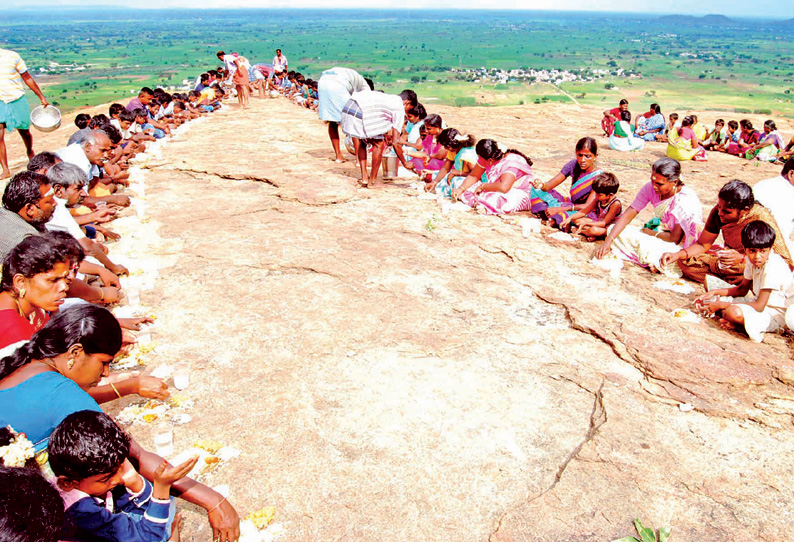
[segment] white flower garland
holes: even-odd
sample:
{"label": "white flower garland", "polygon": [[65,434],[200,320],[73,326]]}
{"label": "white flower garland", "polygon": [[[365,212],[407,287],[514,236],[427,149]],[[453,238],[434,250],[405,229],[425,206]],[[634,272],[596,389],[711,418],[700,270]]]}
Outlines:
{"label": "white flower garland", "polygon": [[9,444],[5,446],[0,446],[0,458],[6,467],[24,467],[28,459],[33,458],[35,454],[33,446],[24,433],[17,433],[10,425],[8,428],[14,436],[14,440]]}

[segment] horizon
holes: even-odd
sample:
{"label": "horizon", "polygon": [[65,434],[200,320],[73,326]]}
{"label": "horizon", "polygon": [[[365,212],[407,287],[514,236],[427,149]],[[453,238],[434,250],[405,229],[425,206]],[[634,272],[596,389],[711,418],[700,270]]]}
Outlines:
{"label": "horizon", "polygon": [[[785,21],[792,19],[794,12],[776,16],[768,15],[769,11],[782,12],[783,4],[778,0],[761,0],[756,13],[765,13],[765,15],[748,16],[743,8],[738,8],[735,14],[725,8],[726,2],[703,2],[701,10],[693,11],[681,0],[665,4],[666,11],[649,11],[646,6],[636,9],[625,8],[617,9],[617,4],[635,4],[633,0],[611,1],[609,9],[591,9],[584,9],[577,4],[584,4],[583,0],[565,0],[557,9],[511,6],[497,8],[455,4],[447,5],[450,0],[444,0],[430,8],[423,5],[412,6],[409,0],[398,6],[387,5],[383,7],[359,6],[362,0],[342,0],[344,5],[334,8],[321,5],[312,5],[313,0],[280,4],[283,0],[278,0],[270,5],[241,5],[241,2],[251,4],[259,0],[227,0],[231,5],[218,5],[217,0],[197,0],[191,4],[212,1],[214,5],[182,5],[184,0],[146,0],[135,2],[135,5],[114,5],[103,3],[108,0],[79,0],[66,4],[51,4],[52,0],[14,0],[0,8],[0,12],[35,12],[44,8],[56,11],[113,10],[146,11],[161,11],[172,10],[217,12],[222,11],[323,11],[396,12],[415,11],[434,12],[449,11],[516,12],[531,13],[604,14],[653,17],[666,16],[697,17],[721,16],[736,20]],[[728,5],[738,4],[732,0]],[[771,6],[766,9],[762,6]]]}

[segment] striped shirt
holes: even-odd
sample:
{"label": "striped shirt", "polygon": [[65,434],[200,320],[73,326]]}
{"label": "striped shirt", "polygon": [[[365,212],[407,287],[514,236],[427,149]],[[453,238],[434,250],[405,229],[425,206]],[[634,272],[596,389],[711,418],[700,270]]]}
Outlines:
{"label": "striped shirt", "polygon": [[13,51],[5,49],[0,49],[0,100],[6,103],[10,103],[24,96],[25,92],[25,86],[21,74],[26,73],[28,69],[24,61],[19,54]]}
{"label": "striped shirt", "polygon": [[373,91],[355,92],[350,98],[358,104],[361,111],[364,132],[367,138],[377,137],[387,133],[393,128],[401,132],[403,127],[405,112],[403,102],[400,96]]}

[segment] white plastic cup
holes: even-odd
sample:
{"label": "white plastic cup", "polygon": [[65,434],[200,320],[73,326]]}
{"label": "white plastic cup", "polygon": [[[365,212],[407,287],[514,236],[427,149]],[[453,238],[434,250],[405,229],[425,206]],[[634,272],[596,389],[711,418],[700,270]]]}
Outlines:
{"label": "white plastic cup", "polygon": [[183,362],[175,364],[173,373],[174,387],[179,390],[183,390],[188,388],[190,380],[190,368],[189,364]]}
{"label": "white plastic cup", "polygon": [[128,303],[130,305],[136,306],[140,305],[140,292],[136,289],[130,289],[126,291]]}
{"label": "white plastic cup", "polygon": [[158,422],[152,428],[152,436],[156,454],[166,458],[174,453],[173,437],[173,428],[171,424],[167,422]]}
{"label": "white plastic cup", "polygon": [[444,201],[442,204],[441,209],[442,215],[448,215],[450,212],[452,207],[452,203],[448,201]]}

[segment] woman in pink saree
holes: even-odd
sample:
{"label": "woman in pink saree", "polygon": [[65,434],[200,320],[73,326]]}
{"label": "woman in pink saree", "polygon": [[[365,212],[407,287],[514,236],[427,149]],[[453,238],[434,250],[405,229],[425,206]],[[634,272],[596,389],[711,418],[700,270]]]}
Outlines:
{"label": "woman in pink saree", "polygon": [[[534,177],[531,167],[532,161],[519,151],[507,148],[490,139],[479,140],[476,146],[478,161],[460,187],[452,192],[453,199],[459,199],[473,208],[481,208],[489,214],[505,214],[520,211],[530,211],[531,203]],[[487,182],[480,182],[483,173],[486,174]]]}

